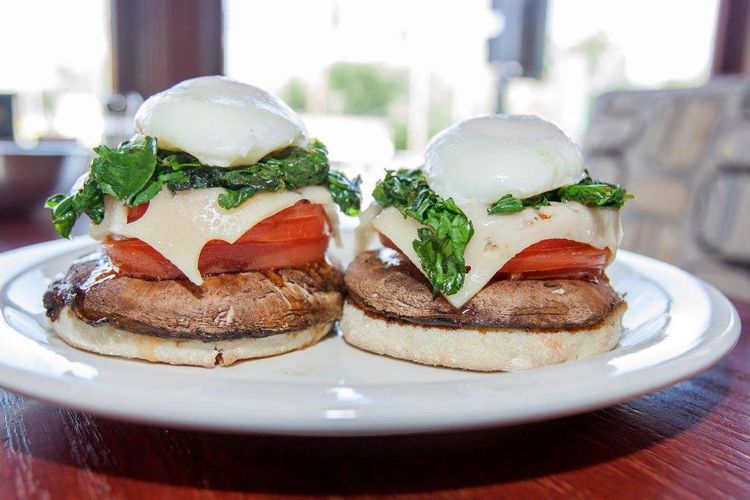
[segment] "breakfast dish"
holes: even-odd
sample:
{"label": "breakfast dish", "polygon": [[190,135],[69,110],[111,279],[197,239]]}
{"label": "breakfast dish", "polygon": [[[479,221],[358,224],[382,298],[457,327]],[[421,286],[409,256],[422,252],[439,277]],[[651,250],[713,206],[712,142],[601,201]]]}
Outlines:
{"label": "breakfast dish", "polygon": [[[335,336],[308,349],[233,365],[231,369],[207,370],[197,367],[135,362],[117,357],[103,356],[72,347],[53,332],[39,298],[56,275],[66,271],[77,257],[95,249],[99,244],[85,237],[43,243],[0,254],[0,387],[59,405],[118,419],[183,428],[197,428],[231,432],[343,436],[448,431],[515,424],[565,416],[609,406],[671,385],[711,366],[731,349],[740,335],[740,319],[729,301],[713,287],[673,266],[625,251],[618,251],[617,258],[607,271],[613,287],[628,298],[628,309],[623,319],[624,330],[617,348],[596,356],[535,370],[498,374],[462,370],[440,369],[373,354],[349,346]],[[347,249],[332,248],[336,256],[348,261]],[[353,235],[344,227],[341,234],[346,242]]]}
{"label": "breakfast dish", "polygon": [[483,116],[460,122],[437,135],[428,146],[423,169],[389,171],[375,188],[373,205],[361,215],[360,248],[364,248],[373,235],[379,236],[383,249],[360,252],[345,274],[348,296],[340,326],[345,339],[360,349],[426,364],[483,371],[514,371],[565,362],[611,350],[619,341],[626,304],[610,284],[604,270],[614,260],[621,237],[619,210],[631,196],[619,186],[590,178],[577,147],[557,126],[533,116]]}
{"label": "breakfast dish", "polygon": [[325,258],[330,238],[338,232],[336,205],[349,216],[359,212],[359,182],[329,168],[326,148],[320,141],[309,139],[301,121],[287,105],[264,90],[221,77],[203,77],[185,81],[145,101],[135,117],[136,136],[117,147],[98,146],[90,170],[68,194],[57,194],[47,201],[56,230],[66,238],[80,215],[87,215],[92,221],[90,236],[101,242],[101,249],[72,263],[66,274],[52,283],[44,296],[44,305],[54,331],[69,344],[92,352],[165,363],[205,366],[229,365],[238,360],[270,356],[313,345],[328,333],[341,314],[343,299],[343,272]]}

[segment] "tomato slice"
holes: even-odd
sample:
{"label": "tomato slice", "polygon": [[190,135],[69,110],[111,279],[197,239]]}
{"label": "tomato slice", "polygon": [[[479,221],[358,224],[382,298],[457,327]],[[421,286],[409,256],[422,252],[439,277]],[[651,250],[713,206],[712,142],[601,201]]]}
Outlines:
{"label": "tomato slice", "polygon": [[[609,249],[598,249],[590,245],[566,239],[547,239],[539,242],[528,247],[516,255],[502,267],[495,277],[499,279],[520,278],[536,279],[555,278],[579,278],[584,279],[597,278],[604,275],[604,270],[610,259],[611,253]],[[398,246],[381,234],[380,239],[384,246],[397,250]]]}
{"label": "tomato slice", "polygon": [[[199,270],[203,275],[300,266],[323,259],[329,240],[329,232],[326,214],[322,206],[302,201],[256,224],[233,244],[218,240],[213,240],[206,243],[199,257]],[[184,276],[172,263],[140,239],[110,237],[103,244],[106,252],[120,273],[134,277],[146,279],[176,279]],[[147,203],[129,210],[128,221],[138,220],[147,210]]]}
{"label": "tomato slice", "polygon": [[608,262],[611,254],[609,249],[599,249],[587,244],[565,239],[547,239],[539,242],[528,247],[508,261],[498,273],[497,277],[502,278],[516,277],[533,278],[586,278],[601,277]]}
{"label": "tomato slice", "polygon": [[130,223],[135,221],[141,218],[146,212],[150,204],[151,203],[147,202],[142,204],[135,207],[129,207],[127,211],[127,222]]}

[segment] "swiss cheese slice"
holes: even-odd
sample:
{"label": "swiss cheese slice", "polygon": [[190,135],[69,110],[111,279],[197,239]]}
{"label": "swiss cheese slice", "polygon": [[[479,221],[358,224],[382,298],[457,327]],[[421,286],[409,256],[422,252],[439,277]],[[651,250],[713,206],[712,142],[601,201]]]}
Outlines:
{"label": "swiss cheese slice", "polygon": [[[485,204],[462,204],[461,208],[473,224],[474,234],[464,252],[466,266],[470,268],[462,288],[456,294],[444,296],[454,307],[462,306],[481,290],[503,266],[517,254],[534,243],[549,239],[566,239],[588,244],[600,249],[609,248],[613,259],[621,238],[621,228],[618,210],[609,208],[590,208],[573,202],[557,203],[539,209],[529,208],[517,213],[508,215],[489,215]],[[413,247],[413,241],[418,238],[417,231],[422,225],[412,218],[405,218],[395,207],[387,207],[371,220],[373,228],[389,239],[424,273],[419,259]]]}
{"label": "swiss cheese slice", "polygon": [[212,188],[180,191],[173,194],[165,188],[151,200],[147,211],[141,218],[131,223],[127,223],[127,209],[113,197],[107,196],[105,202],[105,219],[98,225],[92,225],[90,234],[93,238],[101,240],[110,235],[115,235],[140,239],[152,247],[173,264],[195,284],[200,285],[203,280],[198,267],[199,256],[204,245],[211,240],[222,240],[232,244],[259,222],[305,199],[325,206],[333,232],[337,234],[337,220],[332,198],[327,189],[321,186],[309,186],[295,191],[271,193],[258,193],[236,208],[226,210],[219,206],[217,200],[224,190],[220,188]]}

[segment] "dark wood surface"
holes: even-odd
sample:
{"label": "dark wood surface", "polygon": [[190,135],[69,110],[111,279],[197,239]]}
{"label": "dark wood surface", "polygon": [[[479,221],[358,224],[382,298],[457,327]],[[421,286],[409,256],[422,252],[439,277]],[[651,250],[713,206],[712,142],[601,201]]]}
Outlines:
{"label": "dark wood surface", "polygon": [[[257,496],[401,495],[429,498],[593,497],[643,498],[648,497],[750,498],[750,303],[735,302],[745,326],[738,346],[715,367],[692,379],[656,393],[605,409],[577,416],[520,427],[463,433],[381,438],[303,438],[215,434],[124,423],[65,409],[0,391],[2,450],[0,454],[0,498],[139,498],[143,497],[202,498]],[[47,228],[33,223],[0,223],[0,246],[3,250],[49,238]]]}

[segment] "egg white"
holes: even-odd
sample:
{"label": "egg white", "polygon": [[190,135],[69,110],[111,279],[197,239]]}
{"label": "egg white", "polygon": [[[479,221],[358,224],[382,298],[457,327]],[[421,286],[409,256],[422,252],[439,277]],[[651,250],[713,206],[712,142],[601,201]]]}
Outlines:
{"label": "egg white", "polygon": [[219,76],[207,76],[184,81],[146,100],[135,115],[135,126],[137,134],[157,137],[158,148],[184,151],[194,156],[203,164],[221,167],[228,167],[254,164],[269,153],[291,146],[304,146],[307,142],[307,135],[303,124],[294,112],[276,96],[256,87]]}
{"label": "egg white", "polygon": [[538,117],[513,115],[493,115],[474,118],[459,122],[438,134],[428,145],[425,157],[425,167],[430,187],[445,198],[453,198],[458,204],[473,203],[490,204],[507,194],[522,198],[526,198],[567,185],[579,182],[585,175],[582,156],[577,146],[555,125]]}

